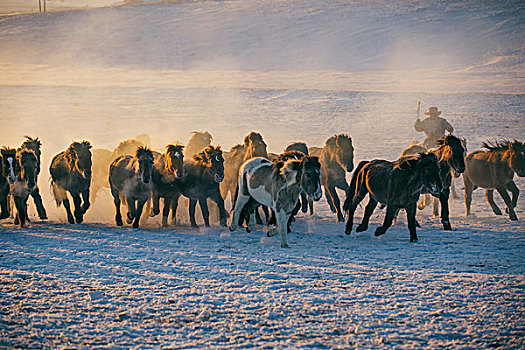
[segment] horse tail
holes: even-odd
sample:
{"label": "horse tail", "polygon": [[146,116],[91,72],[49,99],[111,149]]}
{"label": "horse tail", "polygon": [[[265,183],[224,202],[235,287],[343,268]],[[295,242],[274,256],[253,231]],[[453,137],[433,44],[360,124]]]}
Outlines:
{"label": "horse tail", "polygon": [[51,187],[52,193],[56,203],[57,207],[60,207],[65,199],[67,199],[67,192],[57,184],[53,181],[51,181]]}
{"label": "horse tail", "polygon": [[345,201],[343,205],[343,211],[348,212],[349,209],[355,195],[357,188],[357,179],[359,175],[360,172],[365,165],[369,163],[369,161],[361,161],[356,168],[353,173],[348,191],[347,190]]}

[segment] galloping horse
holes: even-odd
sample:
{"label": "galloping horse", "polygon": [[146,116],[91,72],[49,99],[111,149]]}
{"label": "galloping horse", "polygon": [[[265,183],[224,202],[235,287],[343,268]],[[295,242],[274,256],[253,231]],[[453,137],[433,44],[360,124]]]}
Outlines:
{"label": "galloping horse", "polygon": [[[57,206],[63,204],[67,213],[68,222],[71,224],[82,222],[84,214],[90,206],[89,197],[92,170],[91,149],[91,144],[87,141],[81,142],[73,142],[66,151],[61,152],[53,158],[49,169],[52,179],[51,186],[52,184],[53,193]],[[74,213],[75,217],[71,214],[70,206],[66,190],[72,195],[75,208]]]}
{"label": "galloping horse", "polygon": [[111,191],[116,209],[116,213],[115,220],[118,227],[123,225],[120,209],[121,203],[121,197],[125,200],[127,208],[127,224],[133,223],[133,228],[138,228],[140,219],[144,205],[151,197],[152,185],[151,180],[154,158],[152,153],[147,147],[139,147],[136,151],[134,157],[130,156],[121,156],[114,160],[110,167],[109,176],[109,180]]}
{"label": "galloping horse", "polygon": [[[41,141],[37,138],[33,138],[29,136],[25,136],[26,140],[21,144],[21,149],[25,149],[32,150],[37,158],[37,177],[40,172],[41,156]],[[39,192],[38,183],[31,192],[31,198],[32,196],[40,219],[43,220],[47,219],[46,209],[44,208],[41,196]]]}
{"label": "galloping horse", "polygon": [[[184,146],[180,145],[171,145],[166,146],[166,150],[164,154],[155,156],[152,177],[153,184],[152,199],[153,204],[150,212],[150,216],[158,215],[160,211],[159,206],[160,197],[164,199],[164,206],[162,220],[162,226],[167,226],[167,222],[171,203],[173,198],[178,192],[177,181],[184,174],[183,159],[184,161],[183,150]],[[175,222],[175,217],[172,218]]]}
{"label": "galloping horse", "polygon": [[343,208],[348,216],[345,233],[350,234],[352,230],[354,214],[359,203],[369,194],[369,202],[366,207],[362,223],[357,227],[356,232],[361,232],[367,230],[370,217],[378,203],[386,204],[387,210],[383,225],[376,229],[375,236],[382,235],[387,231],[400,208],[404,208],[407,214],[408,226],[410,233],[410,242],[417,241],[415,213],[417,201],[421,190],[426,186],[432,194],[438,195],[442,189],[438,159],[435,154],[429,153],[403,158],[395,162],[380,160],[364,161],[360,162],[353,175]]}
{"label": "galloping horse", "polygon": [[15,220],[15,224],[19,223],[21,229],[26,227],[27,213],[27,201],[29,196],[36,186],[39,163],[36,155],[33,150],[21,149],[17,151],[16,159],[17,165],[17,181],[13,184],[10,185],[10,192],[13,197],[17,211],[17,215]]}
{"label": "galloping horse", "polygon": [[[320,199],[322,195],[320,183],[320,165],[317,157],[305,156],[301,160],[291,159],[285,162],[272,163],[265,158],[259,157],[249,160],[241,166],[234,208],[229,230],[233,231],[237,229],[240,216],[243,208],[251,199],[270,208],[275,212],[277,220],[275,228],[271,228],[268,232],[268,236],[273,236],[279,233],[281,237],[281,248],[288,248],[287,237],[288,222],[292,212],[296,206],[300,192],[304,191],[316,201]],[[255,211],[252,209],[247,231],[252,230],[255,223]]]}
{"label": "galloping horse", "polygon": [[345,134],[340,134],[331,137],[327,140],[323,148],[313,147],[309,147],[310,155],[319,156],[319,161],[321,165],[321,181],[324,186],[326,198],[332,212],[337,213],[337,218],[340,223],[344,220],[342,212],[340,208],[340,201],[335,188],[339,188],[347,192],[349,187],[346,181],[346,172],[351,172],[353,169],[354,150],[351,138]]}
{"label": "galloping horse", "polygon": [[190,222],[192,227],[198,227],[195,218],[195,211],[198,200],[205,225],[209,228],[209,214],[207,202],[208,197],[218,205],[220,222],[221,226],[226,226],[227,214],[224,207],[224,201],[221,195],[219,185],[224,178],[224,159],[219,145],[215,147],[210,145],[198,154],[194,156],[194,161],[188,161],[184,162],[184,174],[181,178],[177,180],[177,189],[180,191],[173,197],[172,204],[172,217],[175,218],[179,198],[181,194],[190,199],[189,208]]}
{"label": "galloping horse", "polygon": [[0,186],[0,219],[4,219],[8,218],[10,214],[10,210],[8,201],[10,189],[10,185],[14,185],[17,179],[16,172],[17,174],[16,150],[12,148],[3,147],[0,152],[1,161]]}
{"label": "galloping horse", "polygon": [[[497,215],[502,215],[501,211],[494,201],[493,196],[494,188],[498,191],[503,199],[507,207],[507,211],[511,220],[516,220],[518,219],[514,210],[517,204],[519,194],[519,190],[513,180],[514,172],[520,177],[525,177],[525,144],[516,140],[512,141],[502,140],[494,143],[484,142],[483,146],[487,151],[478,150],[471,153],[466,157],[466,170],[463,176],[465,187],[465,194],[466,216],[470,215],[470,210],[472,198],[472,192],[479,187],[486,189],[486,198],[493,211]],[[512,193],[512,200],[508,195],[507,190]]]}

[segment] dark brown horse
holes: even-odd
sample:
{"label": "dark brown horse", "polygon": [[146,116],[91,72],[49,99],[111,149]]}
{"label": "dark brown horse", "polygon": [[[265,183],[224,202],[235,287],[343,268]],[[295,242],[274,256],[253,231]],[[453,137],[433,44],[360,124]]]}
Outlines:
{"label": "dark brown horse", "polygon": [[[518,219],[514,210],[517,204],[519,194],[519,190],[513,179],[515,173],[520,177],[525,177],[525,144],[516,140],[512,141],[503,140],[494,143],[484,142],[483,146],[487,151],[475,151],[469,154],[466,158],[466,170],[463,176],[465,187],[465,195],[466,215],[470,215],[470,210],[472,198],[472,192],[479,187],[486,189],[486,198],[493,211],[497,215],[502,215],[501,211],[494,201],[493,196],[494,189],[498,191],[502,197],[507,207],[507,211],[511,220],[516,220]],[[510,197],[507,191],[512,192],[512,200]]]}
{"label": "dark brown horse", "polygon": [[[26,140],[21,144],[21,149],[25,149],[32,150],[35,154],[37,158],[38,162],[37,169],[37,177],[40,172],[41,156],[41,141],[37,138],[33,138],[29,136],[25,136]],[[31,192],[31,196],[33,199],[40,219],[43,220],[47,219],[46,209],[44,208],[41,196],[39,192],[38,183]]]}
{"label": "dark brown horse", "polygon": [[94,202],[99,191],[103,188],[109,188],[108,178],[109,176],[109,168],[113,161],[120,156],[128,155],[133,157],[138,147],[147,147],[150,145],[146,142],[151,142],[147,134],[142,134],[132,139],[125,140],[119,143],[117,147],[112,151],[104,149],[92,149],[93,165],[93,172],[91,190],[91,201]]}
{"label": "dark brown horse", "polygon": [[0,152],[1,159],[0,186],[0,219],[5,219],[9,217],[10,213],[9,201],[10,185],[15,184],[17,179],[18,167],[17,168],[16,150],[12,148],[3,147]]}
{"label": "dark brown horse", "polygon": [[[302,153],[307,156],[309,155],[309,151],[307,146],[306,143],[302,142],[294,142],[286,147],[284,151],[284,152],[297,151]],[[313,215],[313,200],[311,199],[303,192],[300,196],[301,207],[301,211],[305,214],[308,210],[308,206],[310,209],[310,215]]]}
{"label": "dark brown horse", "polygon": [[167,222],[171,203],[174,196],[179,192],[177,184],[177,180],[183,176],[184,172],[183,150],[184,146],[180,145],[173,145],[171,144],[166,147],[165,153],[161,155],[155,156],[152,178],[153,185],[152,198],[153,205],[150,211],[150,216],[158,215],[160,211],[159,206],[160,197],[164,199],[164,206],[162,220],[162,226],[167,226]]}
{"label": "dark brown horse", "polygon": [[354,154],[354,150],[351,138],[345,134],[339,134],[329,138],[322,149],[317,147],[309,147],[310,155],[318,156],[321,166],[321,181],[324,186],[326,198],[332,212],[336,213],[339,223],[344,220],[340,205],[340,201],[335,188],[339,188],[347,192],[349,187],[346,178],[346,172],[351,172],[354,166],[353,162]]}
{"label": "dark brown horse", "polygon": [[[463,146],[464,141],[450,134],[449,134],[436,141],[438,145],[438,148],[428,150],[438,157],[443,190],[436,196],[438,198],[441,205],[441,220],[443,224],[444,230],[452,230],[449,217],[449,207],[448,202],[450,194],[450,190],[453,179],[453,175],[463,173],[465,170],[465,150]],[[434,202],[434,215],[438,216],[438,210],[437,199]],[[424,188],[421,194],[427,194],[428,190]],[[403,151],[402,156],[408,154],[407,150]],[[416,146],[412,146],[408,149],[417,149]]]}
{"label": "dark brown horse", "polygon": [[185,148],[185,152],[188,157],[192,157],[200,152],[210,145],[213,138],[211,134],[207,131],[202,132],[198,132],[194,131],[191,136]]}
{"label": "dark brown horse", "polygon": [[438,159],[434,154],[430,153],[403,158],[395,162],[383,160],[361,161],[353,174],[350,186],[343,208],[348,216],[345,233],[350,234],[352,230],[354,214],[359,203],[369,194],[369,202],[365,209],[364,219],[355,231],[359,232],[367,230],[370,217],[378,203],[386,204],[387,210],[383,225],[377,228],[375,232],[376,236],[384,234],[391,225],[396,213],[402,208],[406,209],[408,225],[410,233],[410,242],[417,241],[416,226],[416,221],[415,217],[417,201],[423,187],[427,187],[431,193],[437,195],[442,189]]}
{"label": "dark brown horse", "polygon": [[172,215],[175,219],[178,201],[181,194],[190,199],[189,208],[190,222],[192,227],[198,227],[195,218],[195,213],[197,201],[199,202],[205,226],[209,228],[209,212],[207,204],[208,197],[218,205],[220,221],[221,226],[226,226],[227,214],[224,207],[224,201],[221,195],[219,185],[224,178],[224,160],[220,146],[212,146],[210,145],[198,154],[194,156],[194,161],[184,161],[184,174],[177,182],[179,193],[175,195],[172,201],[173,211]]}
{"label": "dark brown horse", "polygon": [[13,197],[17,211],[17,215],[15,220],[15,224],[19,224],[21,229],[26,227],[27,213],[27,201],[29,196],[36,186],[37,180],[37,175],[39,164],[37,157],[32,150],[24,149],[18,150],[16,155],[17,169],[17,181],[13,184],[10,185],[10,192]]}
{"label": "dark brown horse", "polygon": [[[91,151],[92,145],[87,141],[81,142],[73,142],[66,151],[61,152],[53,158],[50,166],[51,182],[53,193],[57,206],[63,204],[67,213],[68,222],[71,224],[82,222],[84,214],[90,206],[89,197],[92,169]],[[67,191],[71,195],[75,206],[74,213],[74,218],[71,212]]]}
{"label": "dark brown horse", "polygon": [[147,147],[139,147],[136,151],[134,157],[130,156],[120,156],[111,163],[109,174],[109,180],[111,192],[113,197],[116,210],[115,222],[118,227],[123,225],[120,208],[121,204],[121,198],[125,201],[127,208],[127,224],[133,223],[133,228],[138,228],[144,205],[151,198],[152,184],[151,179],[152,175],[154,158],[152,153]]}

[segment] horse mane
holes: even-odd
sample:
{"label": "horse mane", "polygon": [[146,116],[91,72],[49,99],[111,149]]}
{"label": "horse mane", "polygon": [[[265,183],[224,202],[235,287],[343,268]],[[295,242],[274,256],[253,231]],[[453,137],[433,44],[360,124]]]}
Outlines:
{"label": "horse mane", "polygon": [[450,146],[458,145],[462,145],[461,140],[457,137],[451,134],[448,134],[437,140],[438,148],[441,148],[446,146],[447,145],[452,145]]}
{"label": "horse mane", "polygon": [[264,142],[261,134],[257,132],[251,131],[244,139],[244,145],[247,146],[248,146],[250,141],[257,141]]}
{"label": "horse mane", "polygon": [[196,162],[201,164],[208,165],[211,161],[211,159],[215,156],[222,156],[222,151],[220,146],[215,146],[209,145],[203,150],[199,153],[195,155],[193,157]]}
{"label": "horse mane", "polygon": [[17,159],[18,157],[21,164],[29,159],[33,159],[34,163],[38,161],[36,154],[32,149],[22,148],[17,153]]}
{"label": "horse mane", "polygon": [[331,137],[326,141],[325,145],[330,146],[335,146],[338,140],[340,139],[349,141],[350,144],[352,144],[352,140],[350,136],[348,134],[342,133],[340,134],[338,134]]}
{"label": "horse mane", "polygon": [[428,153],[418,153],[420,154],[404,157],[403,157],[393,162],[394,166],[394,170],[406,170],[410,168],[419,162],[424,163],[431,161],[436,161],[437,163],[438,158],[434,153],[430,152]]}
{"label": "horse mane", "polygon": [[482,147],[488,150],[489,151],[505,151],[510,149],[515,144],[520,143],[517,140],[511,141],[503,139],[502,140],[490,141],[488,140],[482,143]]}
{"label": "horse mane", "polygon": [[305,142],[295,142],[293,143],[292,143],[285,148],[285,152],[292,151],[300,151],[304,153],[306,155],[308,155],[308,148]]}
{"label": "horse mane", "polygon": [[179,144],[173,145],[175,144],[170,144],[166,146],[166,152],[164,152],[168,155],[172,155],[177,152],[181,154],[182,154],[184,147],[184,146]]}
{"label": "horse mane", "polygon": [[153,154],[151,150],[147,147],[145,146],[142,146],[138,147],[135,154],[135,158],[139,159],[143,157],[147,157],[153,160]]}
{"label": "horse mane", "polygon": [[292,172],[297,171],[301,168],[301,160],[293,159],[289,159],[285,161],[278,161],[273,163],[272,168],[273,172],[272,173],[272,177],[275,178],[283,177],[287,178],[287,175]]}
{"label": "horse mane", "polygon": [[22,143],[21,147],[24,148],[31,149],[35,151],[40,151],[40,148],[42,144],[38,137],[36,138],[31,137],[26,135],[27,136],[23,136],[27,139]]}
{"label": "horse mane", "polygon": [[10,147],[4,146],[3,146],[1,150],[3,154],[8,153],[10,153],[14,155],[16,155],[16,149]]}
{"label": "horse mane", "polygon": [[293,151],[289,151],[282,153],[278,156],[278,160],[282,161],[286,161],[290,159],[293,159],[300,160],[306,156],[303,152],[292,150]]}

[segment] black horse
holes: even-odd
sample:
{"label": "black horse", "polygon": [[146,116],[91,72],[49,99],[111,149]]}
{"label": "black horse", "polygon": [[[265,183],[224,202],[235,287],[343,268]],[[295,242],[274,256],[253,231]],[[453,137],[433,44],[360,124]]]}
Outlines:
{"label": "black horse", "polygon": [[17,154],[16,150],[12,148],[3,147],[0,152],[1,161],[0,165],[0,219],[4,219],[8,218],[10,214],[9,201],[10,186],[16,183],[18,170],[16,158]]}
{"label": "black horse", "polygon": [[[35,154],[37,158],[38,162],[37,167],[37,177],[40,173],[41,155],[41,147],[42,143],[38,138],[34,138],[29,136],[25,136],[26,140],[22,144],[20,149],[25,149],[32,150]],[[31,192],[31,197],[32,197],[36,207],[38,215],[41,220],[47,220],[47,215],[42,200],[39,190],[38,183]]]}

